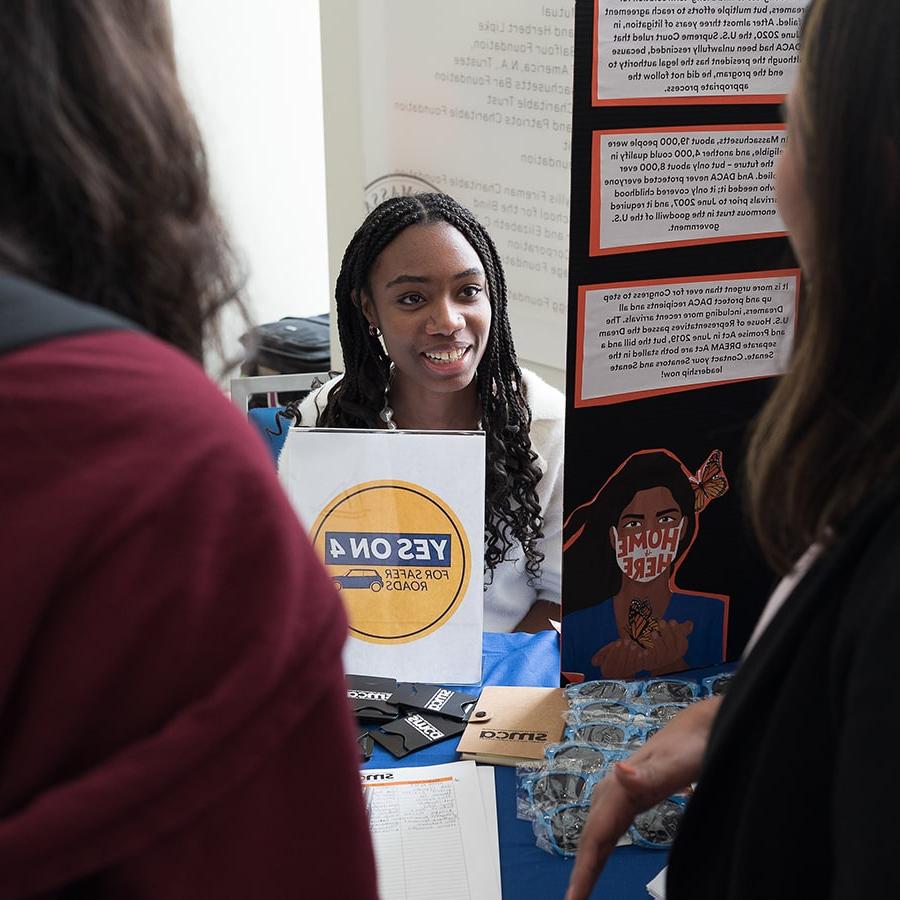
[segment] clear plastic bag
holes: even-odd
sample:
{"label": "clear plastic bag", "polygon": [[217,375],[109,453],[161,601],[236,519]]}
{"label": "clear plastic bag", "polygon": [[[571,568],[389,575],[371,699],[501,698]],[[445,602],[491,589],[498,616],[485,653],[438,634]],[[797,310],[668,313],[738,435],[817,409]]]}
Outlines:
{"label": "clear plastic bag", "polygon": [[734,672],[729,672],[707,677],[702,680],[702,693],[704,697],[722,696],[726,693],[735,674]]}
{"label": "clear plastic bag", "polygon": [[564,690],[571,704],[599,700],[615,702],[627,702],[634,699],[639,694],[641,682],[628,682],[621,680],[598,680],[568,685]]}
{"label": "clear plastic bag", "polygon": [[574,856],[590,811],[590,804],[586,802],[566,804],[543,810],[535,817],[533,825],[537,846],[545,851],[564,857]]}
{"label": "clear plastic bag", "polygon": [[639,698],[641,702],[648,704],[671,703],[682,703],[689,704],[701,696],[700,686],[695,682],[677,678],[654,678],[643,682]]}

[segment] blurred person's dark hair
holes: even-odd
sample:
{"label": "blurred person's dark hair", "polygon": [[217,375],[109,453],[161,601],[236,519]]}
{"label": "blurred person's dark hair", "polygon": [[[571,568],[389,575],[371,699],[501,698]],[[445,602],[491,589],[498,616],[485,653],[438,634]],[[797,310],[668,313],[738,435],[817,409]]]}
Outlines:
{"label": "blurred person's dark hair", "polygon": [[749,450],[748,473],[751,512],[757,536],[771,564],[784,573],[813,541],[825,542],[839,531],[849,514],[889,476],[896,477],[900,460],[900,354],[897,349],[900,249],[900,4],[895,0],[815,0],[807,10],[802,36],[800,74],[789,119],[802,144],[803,173],[812,221],[812,271],[804,272],[805,294],[798,312],[797,335],[789,370],[777,386],[756,422]]}
{"label": "blurred person's dark hair", "polygon": [[119,313],[201,361],[206,339],[218,340],[215,318],[225,304],[239,297],[236,269],[226,235],[211,199],[206,160],[198,130],[177,80],[168,3],[162,0],[5,0],[0,5],[0,269]]}

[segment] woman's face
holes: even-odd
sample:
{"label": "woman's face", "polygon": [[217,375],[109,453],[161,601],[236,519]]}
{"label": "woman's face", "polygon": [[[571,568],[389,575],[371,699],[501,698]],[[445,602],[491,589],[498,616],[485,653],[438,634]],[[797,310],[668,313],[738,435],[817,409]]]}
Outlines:
{"label": "woman's face", "polygon": [[369,274],[369,290],[362,293],[361,308],[368,321],[381,329],[387,351],[395,366],[395,376],[426,390],[442,393],[459,391],[471,385],[488,342],[492,313],[483,266],[475,250],[457,229],[445,222],[409,227],[388,244],[378,257]]}
{"label": "woman's face", "polygon": [[807,274],[811,274],[814,261],[812,257],[812,216],[806,182],[805,150],[800,125],[803,120],[802,94],[796,86],[785,103],[787,140],[775,168],[774,187],[777,206],[788,231],[790,240],[801,267]]}
{"label": "woman's face", "polygon": [[661,486],[636,492],[621,512],[616,525],[610,528],[609,538],[619,567],[629,580],[644,583],[654,581],[665,574],[677,557],[684,528],[684,516],[669,488]]}
{"label": "woman's face", "polygon": [[660,486],[637,492],[621,513],[617,524],[619,531],[644,530],[669,526],[678,526],[683,518],[682,513],[669,488]]}

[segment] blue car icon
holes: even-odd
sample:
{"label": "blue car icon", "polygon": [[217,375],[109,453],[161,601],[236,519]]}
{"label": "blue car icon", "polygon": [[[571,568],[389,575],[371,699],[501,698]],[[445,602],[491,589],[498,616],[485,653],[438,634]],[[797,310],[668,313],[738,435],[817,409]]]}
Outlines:
{"label": "blue car icon", "polygon": [[344,575],[333,576],[332,580],[335,586],[339,590],[343,588],[350,589],[369,589],[376,593],[383,588],[383,580],[377,571],[373,569],[357,568],[348,570]]}

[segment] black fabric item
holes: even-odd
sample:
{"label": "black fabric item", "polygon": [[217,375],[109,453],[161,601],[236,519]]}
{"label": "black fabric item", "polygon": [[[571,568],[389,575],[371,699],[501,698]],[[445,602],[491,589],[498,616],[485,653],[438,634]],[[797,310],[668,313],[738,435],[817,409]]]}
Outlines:
{"label": "black fabric item", "polygon": [[900,607],[900,581],[896,561],[900,547],[900,491],[888,485],[854,517],[823,553],[773,619],[731,682],[710,736],[704,768],[671,853],[667,878],[669,900],[793,900],[810,897],[856,900],[895,895],[896,844],[900,841],[900,780],[897,776],[897,737],[900,703],[894,685],[897,651],[897,611]]}
{"label": "black fabric item", "polygon": [[261,366],[282,374],[327,371],[330,367],[329,315],[324,314],[303,318],[287,317],[275,322],[259,325],[240,339],[247,350],[248,360],[245,368],[253,369],[244,374],[256,374],[256,370]]}
{"label": "black fabric item", "polygon": [[12,276],[0,275],[0,355],[59,337],[106,330],[138,329],[135,324],[114,314],[89,304],[79,302],[33,283]]}

